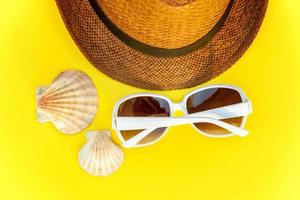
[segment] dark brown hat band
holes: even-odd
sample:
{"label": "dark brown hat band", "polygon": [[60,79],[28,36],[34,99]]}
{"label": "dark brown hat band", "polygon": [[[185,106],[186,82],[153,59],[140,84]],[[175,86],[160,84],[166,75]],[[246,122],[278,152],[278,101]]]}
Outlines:
{"label": "dark brown hat band", "polygon": [[149,55],[160,57],[172,57],[181,56],[187,54],[196,50],[200,48],[210,41],[222,27],[226,20],[233,6],[234,0],[230,0],[229,4],[224,13],[216,25],[205,35],[203,37],[192,44],[181,48],[172,49],[160,48],[148,45],[141,42],[131,37],[116,26],[106,15],[96,0],[89,0],[90,3],[93,9],[100,19],[105,25],[114,35],[128,46]]}

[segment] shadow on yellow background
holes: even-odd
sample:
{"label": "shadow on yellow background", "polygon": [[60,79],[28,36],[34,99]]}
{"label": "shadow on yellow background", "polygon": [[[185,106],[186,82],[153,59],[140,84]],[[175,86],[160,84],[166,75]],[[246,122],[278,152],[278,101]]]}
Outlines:
{"label": "shadow on yellow background", "polygon": [[[72,136],[67,136],[60,133],[50,124],[40,124],[36,123],[35,102],[35,90],[38,85],[48,85],[59,72],[67,69],[79,69],[90,75],[94,81],[99,92],[100,106],[96,120],[87,130],[111,128],[111,113],[115,102],[125,95],[145,91],[124,85],[111,79],[100,73],[85,59],[73,42],[63,24],[54,1],[29,0],[25,1],[17,0],[13,1],[5,0],[0,1],[0,169],[0,200],[69,199],[221,199],[247,199],[300,200],[300,70],[300,0],[270,0],[265,20],[257,38],[244,56],[228,72],[205,84],[220,83],[234,84],[242,87],[253,103],[254,113],[249,117],[246,127],[251,132],[247,138],[234,137],[225,139],[212,139],[200,135],[189,125],[173,127],[159,143],[145,148],[124,149],[126,155],[124,164],[118,172],[108,177],[91,177],[79,167],[77,160],[77,151],[85,142],[85,132]],[[178,91],[154,92],[168,96],[176,102],[194,88]],[[119,143],[114,133],[114,140]]]}

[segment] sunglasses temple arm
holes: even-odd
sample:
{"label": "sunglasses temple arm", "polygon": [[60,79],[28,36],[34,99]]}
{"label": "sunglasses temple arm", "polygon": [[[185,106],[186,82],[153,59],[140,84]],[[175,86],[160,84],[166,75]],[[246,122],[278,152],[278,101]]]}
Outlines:
{"label": "sunglasses temple arm", "polygon": [[129,148],[133,147],[134,146],[143,139],[147,136],[153,131],[157,128],[153,128],[151,129],[146,129],[141,132],[138,134],[127,140],[123,143],[124,147]]}
{"label": "sunglasses temple arm", "polygon": [[187,117],[207,117],[217,119],[226,119],[231,118],[244,116],[248,116],[252,111],[252,106],[250,101],[246,101],[248,102],[239,103],[222,107],[203,111],[187,115]]}
{"label": "sunglasses temple arm", "polygon": [[[191,114],[185,117],[200,117],[202,116],[209,117],[217,119],[224,119],[249,115],[252,111],[252,106],[250,101],[246,101],[248,102],[239,103],[218,108],[208,110]],[[150,128],[142,131],[138,134],[128,140],[125,141],[123,145],[128,148],[132,147],[134,146],[153,131],[157,128]],[[236,134],[236,135],[243,136],[247,135],[248,133],[246,130],[233,126],[229,124],[231,126],[235,128],[239,128],[236,130],[229,130],[232,132]]]}
{"label": "sunglasses temple arm", "polygon": [[207,123],[214,124],[242,137],[247,135],[248,131],[242,128],[234,126],[230,124],[216,119],[204,117],[118,117],[116,121],[117,123],[117,129],[120,130],[138,130],[151,129],[165,127],[180,125],[186,124],[199,123]]}

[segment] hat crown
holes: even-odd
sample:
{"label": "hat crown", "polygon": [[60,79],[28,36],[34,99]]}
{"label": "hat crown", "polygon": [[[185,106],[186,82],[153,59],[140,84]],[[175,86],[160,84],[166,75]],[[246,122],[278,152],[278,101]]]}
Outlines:
{"label": "hat crown", "polygon": [[109,20],[119,28],[124,33],[134,39],[144,44],[154,47],[168,49],[176,49],[185,47],[194,43],[208,34],[221,19],[228,7],[230,0],[145,0],[141,1],[131,0],[97,0],[98,4],[101,8]]}
{"label": "hat crown", "polygon": [[196,0],[162,0],[162,1],[171,6],[184,6],[193,2],[194,1]]}

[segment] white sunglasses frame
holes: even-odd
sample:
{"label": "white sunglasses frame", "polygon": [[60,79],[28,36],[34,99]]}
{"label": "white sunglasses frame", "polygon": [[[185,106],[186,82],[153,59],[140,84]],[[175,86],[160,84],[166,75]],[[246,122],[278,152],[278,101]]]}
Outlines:
{"label": "white sunglasses frame", "polygon": [[[115,105],[112,114],[112,127],[116,132],[118,137],[125,148],[139,147],[143,147],[148,146],[160,141],[165,135],[169,131],[170,126],[166,127],[164,132],[162,133],[160,137],[153,141],[148,143],[143,144],[127,145],[126,141],[123,137],[120,131],[117,127],[118,110],[120,105],[124,102],[130,99],[138,97],[146,96],[159,98],[165,100],[168,104],[170,108],[170,117],[172,117],[175,111],[179,110],[183,111],[185,115],[188,115],[187,106],[186,106],[188,98],[192,95],[196,93],[200,92],[204,90],[216,88],[223,88],[232,89],[236,91],[240,94],[242,101],[241,103],[248,103],[248,107],[247,114],[243,118],[241,124],[239,128],[243,129],[246,123],[247,117],[252,111],[252,106],[251,101],[249,101],[242,89],[238,87],[233,85],[223,84],[212,84],[214,85],[209,85],[195,90],[185,95],[182,101],[179,103],[172,102],[168,97],[160,95],[149,93],[139,93],[131,95],[126,96],[120,99]],[[207,133],[203,131],[198,129],[192,122],[191,124],[194,129],[199,133],[205,136],[213,138],[224,138],[233,136],[238,134],[233,133],[223,134],[217,134]],[[249,133],[245,130],[246,133],[238,135],[242,137],[245,136]]]}

